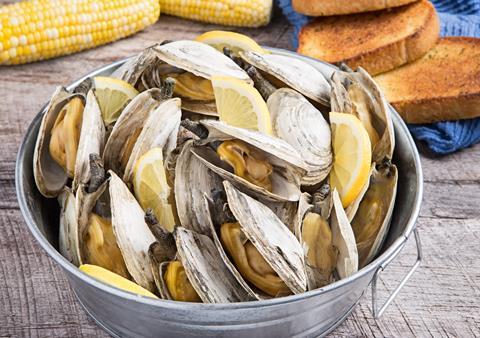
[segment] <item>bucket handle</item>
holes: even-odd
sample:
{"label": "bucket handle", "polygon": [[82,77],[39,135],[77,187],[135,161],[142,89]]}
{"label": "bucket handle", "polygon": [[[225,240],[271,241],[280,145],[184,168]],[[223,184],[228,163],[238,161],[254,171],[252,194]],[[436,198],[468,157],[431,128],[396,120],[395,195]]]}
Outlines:
{"label": "bucket handle", "polygon": [[[381,264],[375,273],[372,282],[372,313],[375,319],[377,319],[381,317],[386,309],[395,298],[412,275],[419,266],[421,262],[422,258],[422,250],[420,238],[419,233],[417,228],[414,229],[414,235],[416,246],[417,252],[417,256],[416,260],[414,264],[409,271],[401,281],[385,302],[380,308],[378,304],[377,287],[377,281],[380,274],[390,263],[397,255],[392,255],[390,259]],[[404,248],[402,247],[400,250]]]}

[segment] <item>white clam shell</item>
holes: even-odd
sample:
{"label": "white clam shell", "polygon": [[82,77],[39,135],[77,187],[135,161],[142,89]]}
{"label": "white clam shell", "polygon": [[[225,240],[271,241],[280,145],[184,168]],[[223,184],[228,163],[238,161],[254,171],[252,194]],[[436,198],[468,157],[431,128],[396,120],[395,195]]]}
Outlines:
{"label": "white clam shell", "polygon": [[344,210],[337,190],[335,188],[332,193],[333,202],[333,206],[330,223],[333,239],[333,245],[338,249],[337,272],[341,279],[349,277],[357,271],[359,263],[358,260],[358,253],[353,230],[349,222],[346,214]]}
{"label": "white clam shell", "polygon": [[109,171],[111,176],[109,187],[113,230],[120,250],[124,259],[128,271],[136,283],[154,293],[155,287],[154,278],[152,273],[148,254],[149,246],[156,240],[144,220],[144,212],[126,185],[113,171]]}
{"label": "white clam shell", "polygon": [[75,165],[75,174],[72,186],[73,191],[75,192],[80,184],[87,183],[90,177],[89,162],[89,158],[90,154],[102,155],[103,149],[105,142],[105,128],[98,102],[92,89],[87,94],[84,111],[83,113],[82,126]]}
{"label": "white clam shell", "polygon": [[213,242],[209,237],[181,227],[178,227],[175,234],[178,252],[180,258],[188,278],[190,282],[204,303],[228,303],[248,300],[250,298],[246,292],[240,285],[228,269],[222,260]]}
{"label": "white clam shell", "polygon": [[76,266],[80,266],[82,264],[82,260],[80,252],[78,224],[76,205],[76,200],[74,194],[69,189],[65,189],[58,197],[61,209],[60,211],[59,232],[59,250],[63,257]]}
{"label": "white clam shell", "polygon": [[151,65],[155,63],[157,59],[152,47],[147,48],[137,55],[131,58],[116,70],[112,73],[111,77],[117,78],[127,82],[134,86],[137,84],[144,71]]}
{"label": "white clam shell", "polygon": [[185,143],[176,162],[174,188],[177,211],[181,225],[186,228],[194,230],[200,234],[210,234],[209,222],[210,222],[208,211],[205,207],[204,196],[205,194],[209,196],[214,188],[221,187],[221,179],[211,171],[208,167],[204,166],[198,158],[191,153],[193,143],[193,139]]}
{"label": "white clam shell", "polygon": [[160,60],[168,64],[187,71],[204,78],[211,79],[214,75],[234,77],[245,81],[252,84],[252,81],[244,70],[239,67],[235,62],[214,48],[201,42],[186,40],[179,40],[167,44],[154,46],[153,49]]}
{"label": "white clam shell", "polygon": [[383,122],[384,126],[383,133],[380,133],[381,137],[374,150],[372,156],[372,160],[377,163],[382,163],[384,159],[392,160],[395,143],[395,137],[393,123],[390,110],[389,105],[383,93],[373,79],[363,68],[359,67],[357,71],[359,81],[364,84],[364,85],[374,98],[375,106],[375,114],[379,120]]}
{"label": "white clam shell", "polygon": [[330,127],[319,110],[316,109],[303,95],[289,88],[282,88],[275,91],[269,98],[267,103],[271,116],[274,131],[276,136],[286,141],[299,153],[308,166],[308,173],[302,179],[302,184],[307,185],[314,185],[323,181],[330,171],[332,162],[331,137],[331,132]]}
{"label": "white clam shell", "polygon": [[328,82],[322,73],[315,67],[304,61],[294,57],[276,54],[262,54],[251,51],[240,52],[241,57],[248,63],[273,76],[285,84],[289,87],[298,91],[309,98],[324,105],[329,105],[330,99],[330,92],[331,88]]}

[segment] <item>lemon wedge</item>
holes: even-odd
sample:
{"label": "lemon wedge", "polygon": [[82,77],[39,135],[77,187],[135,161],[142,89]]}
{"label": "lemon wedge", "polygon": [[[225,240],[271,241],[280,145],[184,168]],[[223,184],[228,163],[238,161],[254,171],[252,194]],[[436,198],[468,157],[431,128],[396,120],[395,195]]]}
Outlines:
{"label": "lemon wedge", "polygon": [[106,125],[109,125],[117,120],[122,110],[128,103],[131,100],[139,93],[134,87],[127,82],[115,78],[98,76],[93,79],[94,82],[95,94],[99,104],[103,119]]}
{"label": "lemon wedge", "polygon": [[341,198],[343,207],[346,208],[356,199],[369,177],[372,155],[371,148],[371,144],[368,133],[359,119],[355,116],[350,114],[330,112],[330,120],[332,131],[332,144],[334,155],[334,160],[332,170],[330,176],[330,183],[332,187],[337,189]]}
{"label": "lemon wedge", "polygon": [[126,291],[137,294],[143,296],[154,298],[158,298],[157,296],[135,283],[125,278],[106,269],[99,266],[87,264],[83,264],[78,268],[83,272],[92,277],[105,283]]}
{"label": "lemon wedge", "polygon": [[168,231],[172,232],[175,225],[175,220],[173,203],[170,203],[171,195],[171,189],[168,183],[163,161],[162,149],[157,147],[150,150],[138,159],[134,167],[133,178],[134,193],[140,204],[144,210],[151,208],[159,223],[162,226]]}
{"label": "lemon wedge", "polygon": [[226,47],[230,49],[233,53],[238,55],[239,51],[252,51],[260,53],[266,53],[266,51],[251,38],[242,34],[237,33],[228,31],[209,31],[197,37],[195,40],[209,45],[215,48],[223,53],[223,48]]}
{"label": "lemon wedge", "polygon": [[241,80],[230,77],[213,76],[212,81],[217,109],[220,120],[232,126],[260,131],[266,134],[272,135],[273,133],[269,111],[265,102],[259,92],[252,86]]}

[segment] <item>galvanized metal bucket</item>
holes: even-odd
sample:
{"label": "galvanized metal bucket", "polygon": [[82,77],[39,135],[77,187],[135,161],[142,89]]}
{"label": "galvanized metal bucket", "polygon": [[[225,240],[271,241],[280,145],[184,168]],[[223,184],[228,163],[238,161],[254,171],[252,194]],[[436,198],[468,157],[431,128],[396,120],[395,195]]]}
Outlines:
{"label": "galvanized metal bucket", "polygon": [[[372,310],[375,317],[379,317],[420,263],[421,257],[420,241],[415,225],[422,199],[423,181],[419,155],[407,128],[397,113],[392,109],[396,140],[396,147],[393,161],[399,168],[398,192],[389,234],[381,253],[373,262],[350,277],[314,291],[271,300],[230,304],[198,304],[149,299],[126,292],[100,282],[84,274],[58,253],[58,218],[59,210],[56,199],[44,199],[36,188],[33,177],[32,162],[34,147],[44,109],[35,117],[28,130],[19,151],[16,166],[16,189],[21,211],[28,227],[38,242],[65,272],[79,300],[89,314],[104,328],[114,336],[129,337],[212,337],[217,336],[240,337],[315,337],[329,333],[348,316],[371,283],[372,287]],[[400,252],[413,233],[418,253],[415,263],[382,307],[377,304],[376,282],[379,274]],[[270,49],[275,53],[290,55],[306,60],[323,71],[331,66],[284,50]],[[99,69],[85,76],[107,75],[123,64],[124,60]],[[70,86],[78,84],[83,78]]]}

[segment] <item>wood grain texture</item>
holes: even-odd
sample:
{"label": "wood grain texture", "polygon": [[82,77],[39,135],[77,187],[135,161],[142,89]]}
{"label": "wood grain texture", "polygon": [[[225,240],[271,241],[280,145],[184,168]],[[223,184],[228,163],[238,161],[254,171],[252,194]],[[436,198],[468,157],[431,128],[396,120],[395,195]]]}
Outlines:
{"label": "wood grain texture", "polygon": [[[23,135],[32,119],[49,97],[57,85],[69,83],[89,71],[116,60],[129,56],[154,43],[166,39],[191,38],[202,32],[220,27],[191,22],[162,15],[158,23],[136,35],[118,42],[78,54],[28,65],[0,68],[0,304],[0,337],[109,337],[85,313],[76,299],[62,272],[38,245],[28,231],[18,208],[14,185],[14,168],[17,151]],[[437,158],[422,156],[425,179],[425,195],[418,225],[425,253],[424,262],[380,320],[373,319],[370,310],[370,293],[366,295],[352,314],[331,336],[336,337],[475,337],[480,335],[480,145],[447,157]],[[274,21],[266,29],[244,29],[238,30],[253,37],[262,44],[290,49],[291,29],[277,11]],[[403,252],[382,275],[379,285],[383,299],[391,292],[415,259],[414,243],[409,243]],[[0,0],[0,4],[13,1]]]}

